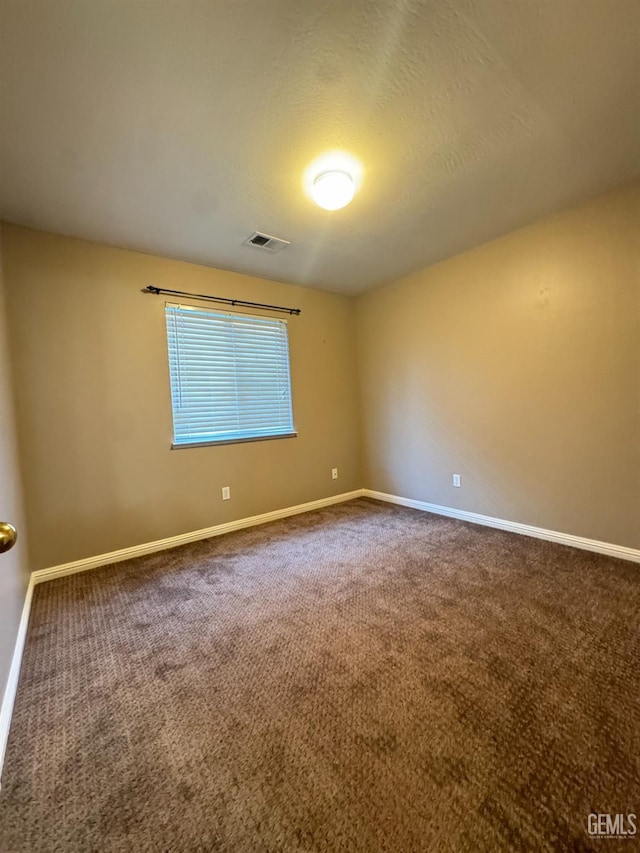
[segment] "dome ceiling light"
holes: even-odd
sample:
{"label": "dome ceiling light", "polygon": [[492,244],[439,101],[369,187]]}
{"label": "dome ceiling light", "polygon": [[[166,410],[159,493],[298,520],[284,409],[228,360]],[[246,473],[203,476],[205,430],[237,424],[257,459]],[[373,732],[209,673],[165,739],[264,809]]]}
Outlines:
{"label": "dome ceiling light", "polygon": [[333,211],[343,208],[351,202],[359,186],[361,180],[362,168],[359,162],[350,155],[339,152],[332,152],[322,156],[313,162],[305,172],[304,181],[305,189],[308,195],[317,205],[326,210]]}
{"label": "dome ceiling light", "polygon": [[328,171],[320,173],[314,180],[312,191],[313,200],[323,209],[332,211],[337,210],[345,206],[352,200],[355,193],[355,186],[351,175],[343,171]]}

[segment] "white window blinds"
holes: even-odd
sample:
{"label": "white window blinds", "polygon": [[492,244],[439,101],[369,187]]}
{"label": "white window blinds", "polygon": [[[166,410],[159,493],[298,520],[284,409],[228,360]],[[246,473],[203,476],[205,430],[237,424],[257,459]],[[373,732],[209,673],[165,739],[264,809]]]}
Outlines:
{"label": "white window blinds", "polygon": [[167,304],[166,316],[175,446],[204,443],[229,442],[261,438],[295,435],[292,414],[287,323],[280,319],[220,313],[202,308]]}

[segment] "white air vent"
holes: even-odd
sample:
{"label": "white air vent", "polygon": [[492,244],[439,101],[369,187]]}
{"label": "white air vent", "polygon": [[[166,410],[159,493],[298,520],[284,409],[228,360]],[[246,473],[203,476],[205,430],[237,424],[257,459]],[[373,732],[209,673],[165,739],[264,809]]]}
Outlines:
{"label": "white air vent", "polygon": [[272,253],[276,253],[280,251],[290,244],[290,241],[288,241],[255,231],[245,242],[244,244],[252,247],[268,251]]}

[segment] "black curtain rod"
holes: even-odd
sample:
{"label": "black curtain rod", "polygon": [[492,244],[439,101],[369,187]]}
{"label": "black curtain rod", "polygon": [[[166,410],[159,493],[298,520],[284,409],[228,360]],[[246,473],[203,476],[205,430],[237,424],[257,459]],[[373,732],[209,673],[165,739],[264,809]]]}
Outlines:
{"label": "black curtain rod", "polygon": [[253,309],[266,310],[287,313],[291,315],[300,315],[302,309],[291,308],[266,304],[247,301],[185,292],[156,287],[149,284],[142,292],[157,295],[163,294],[167,295],[178,296],[190,299],[205,300],[232,306],[248,307]]}

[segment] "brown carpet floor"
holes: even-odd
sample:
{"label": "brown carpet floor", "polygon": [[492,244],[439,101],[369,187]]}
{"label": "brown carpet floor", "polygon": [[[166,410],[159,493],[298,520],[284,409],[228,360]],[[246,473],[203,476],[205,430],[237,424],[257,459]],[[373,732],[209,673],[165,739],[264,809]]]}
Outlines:
{"label": "brown carpet floor", "polygon": [[617,841],[590,840],[586,830],[589,812],[640,812],[640,566],[532,539],[363,499],[37,586],[0,798],[0,850],[20,851],[390,851],[604,850],[619,846]]}

